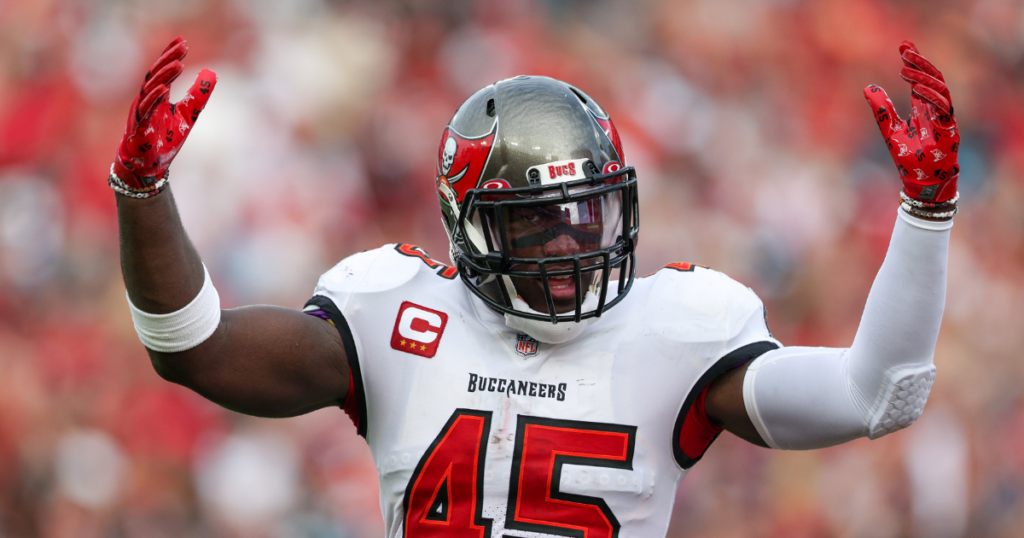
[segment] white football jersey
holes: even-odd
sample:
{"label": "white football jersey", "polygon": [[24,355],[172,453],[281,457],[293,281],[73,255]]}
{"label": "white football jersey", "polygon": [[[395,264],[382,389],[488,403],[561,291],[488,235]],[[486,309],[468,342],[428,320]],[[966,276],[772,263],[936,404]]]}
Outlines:
{"label": "white football jersey", "polygon": [[666,534],[678,484],[718,433],[705,418],[702,393],[710,381],[728,369],[779,345],[766,328],[763,304],[750,289],[716,271],[689,264],[672,264],[649,276],[637,279],[626,298],[589,326],[577,339],[558,345],[540,343],[505,326],[504,317],[486,306],[467,289],[454,269],[434,261],[418,246],[394,244],[350,256],[322,276],[305,311],[331,320],[343,335],[352,372],[351,391],[344,405],[369,445],[380,477],[381,506],[388,537],[523,537],[650,538]]}

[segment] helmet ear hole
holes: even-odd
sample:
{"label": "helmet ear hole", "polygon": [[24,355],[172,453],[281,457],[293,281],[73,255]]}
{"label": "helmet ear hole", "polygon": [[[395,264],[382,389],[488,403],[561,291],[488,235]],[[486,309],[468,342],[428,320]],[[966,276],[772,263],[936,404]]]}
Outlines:
{"label": "helmet ear hole", "polygon": [[490,117],[494,117],[495,115],[495,103],[493,98],[487,101],[486,110],[487,115]]}

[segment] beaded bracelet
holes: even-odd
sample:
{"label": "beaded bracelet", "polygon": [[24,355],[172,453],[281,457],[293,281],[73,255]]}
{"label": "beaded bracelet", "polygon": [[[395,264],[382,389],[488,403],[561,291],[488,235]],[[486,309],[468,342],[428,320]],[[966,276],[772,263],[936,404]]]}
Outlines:
{"label": "beaded bracelet", "polygon": [[915,207],[922,208],[940,208],[953,207],[959,199],[959,191],[950,199],[943,202],[936,203],[930,202],[925,202],[912,198],[904,192],[906,190],[900,190],[900,197],[902,201]]}
{"label": "beaded bracelet", "polygon": [[960,208],[953,206],[951,210],[943,212],[934,212],[924,211],[906,202],[901,203],[901,208],[909,214],[920,217],[934,219],[940,219],[951,218],[957,214]]}
{"label": "beaded bracelet", "polygon": [[114,172],[114,166],[112,163],[110,174],[108,178],[108,185],[117,193],[131,198],[142,199],[148,198],[156,195],[163,191],[167,185],[169,175],[169,171],[165,171],[163,177],[150,187],[143,190],[133,189],[121,180]]}

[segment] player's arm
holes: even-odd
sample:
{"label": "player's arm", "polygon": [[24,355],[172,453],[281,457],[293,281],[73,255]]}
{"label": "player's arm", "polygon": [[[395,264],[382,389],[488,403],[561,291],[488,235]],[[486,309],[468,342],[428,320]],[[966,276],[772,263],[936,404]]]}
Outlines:
{"label": "player's arm", "polygon": [[180,37],[171,43],[148,74],[142,89],[133,104],[125,134],[118,151],[109,181],[116,192],[122,269],[136,326],[159,375],[190,388],[218,404],[243,413],[271,417],[292,416],[341,402],[348,392],[349,374],[344,344],[338,331],[324,320],[285,308],[260,305],[220,311],[219,297],[183,227],[166,181],[167,168],[183,143],[217,83],[215,73],[204,69],[184,99],[173,105],[166,100],[170,83],[182,72],[181,60],[188,49]]}
{"label": "player's arm", "polygon": [[904,41],[899,50],[905,65],[901,74],[911,84],[913,111],[908,123],[900,120],[884,91],[875,85],[865,89],[865,96],[871,106],[904,184],[903,199],[886,257],[874,281],[854,342],[850,348],[783,348],[767,352],[747,365],[721,376],[709,389],[705,409],[712,422],[755,444],[787,449],[809,449],[834,445],[860,437],[876,438],[911,425],[922,412],[935,372],[933,358],[944,306],[947,260],[951,220],[956,211],[959,137],[948,90],[940,72],[919,54],[912,44]]}

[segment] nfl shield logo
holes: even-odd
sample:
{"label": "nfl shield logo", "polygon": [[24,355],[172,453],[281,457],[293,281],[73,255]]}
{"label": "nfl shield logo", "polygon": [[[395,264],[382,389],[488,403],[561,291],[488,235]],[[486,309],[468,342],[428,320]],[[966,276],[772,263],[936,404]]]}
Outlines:
{"label": "nfl shield logo", "polygon": [[517,336],[517,345],[516,350],[521,356],[528,357],[536,355],[538,351],[538,341],[527,335],[520,332]]}

